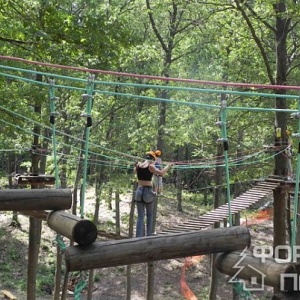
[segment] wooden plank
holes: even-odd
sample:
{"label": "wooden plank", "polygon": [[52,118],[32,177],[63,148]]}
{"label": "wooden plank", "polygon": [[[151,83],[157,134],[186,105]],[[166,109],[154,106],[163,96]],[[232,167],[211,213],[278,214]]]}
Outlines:
{"label": "wooden plank", "polygon": [[262,199],[264,197],[246,197],[244,198],[238,198],[234,201],[236,201],[244,203],[253,203],[258,201]]}
{"label": "wooden plank", "polygon": [[254,203],[261,200],[262,199],[264,198],[262,197],[258,197],[254,198],[248,198],[240,199],[236,199],[230,203],[241,203],[245,204],[249,203],[251,203],[249,204]]}
{"label": "wooden plank", "polygon": [[17,300],[17,297],[13,295],[10,291],[6,290],[1,290],[1,292],[3,299],[16,300]]}
{"label": "wooden plank", "polygon": [[249,195],[253,195],[257,196],[260,195],[264,197],[268,195],[269,193],[268,191],[264,191],[260,190],[259,191],[257,190],[252,190],[246,193]]}
{"label": "wooden plank", "polygon": [[[205,222],[200,220],[196,221],[195,220],[191,220],[183,223],[182,224],[197,224],[201,223],[203,226],[208,226],[212,224],[207,222],[206,223],[206,219]],[[181,224],[179,224],[175,226],[181,225]]]}
{"label": "wooden plank", "polygon": [[202,223],[201,221],[199,222],[188,222],[176,225],[179,226],[185,226],[189,227],[192,226],[196,226],[200,225],[206,227],[204,226],[211,225],[210,223]]}
{"label": "wooden plank", "polygon": [[240,196],[234,199],[234,200],[239,201],[245,201],[250,200],[248,201],[252,200],[251,201],[253,200],[260,199],[264,198],[264,196],[260,196],[248,195],[242,195],[244,196]]}
{"label": "wooden plank", "polygon": [[258,189],[252,189],[251,192],[257,192],[255,193],[261,194],[266,196],[270,194],[272,190],[270,192],[270,189],[256,188]]}

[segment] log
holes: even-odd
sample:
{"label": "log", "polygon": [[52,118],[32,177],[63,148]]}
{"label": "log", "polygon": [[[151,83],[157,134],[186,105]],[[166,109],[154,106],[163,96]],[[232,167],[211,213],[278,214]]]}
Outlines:
{"label": "log", "polygon": [[282,293],[274,294],[271,299],[272,300],[299,300],[300,298],[300,292],[294,292],[290,293]]}
{"label": "log", "polygon": [[69,209],[72,204],[72,192],[68,189],[27,189],[29,190],[23,189],[25,190],[0,190],[0,211],[6,211],[13,210],[11,211],[34,210],[60,210]]}
{"label": "log", "polygon": [[66,267],[68,271],[75,271],[134,264],[169,259],[223,252],[243,249],[249,246],[251,238],[247,227],[237,226],[233,227],[216,229],[209,229],[200,231],[184,233],[177,233],[139,238],[133,238],[124,240],[101,242],[96,242],[87,247],[71,246],[66,249],[65,254]]}
{"label": "log", "polygon": [[287,276],[287,277],[281,276],[284,274],[294,274],[299,277],[300,271],[300,264],[290,263],[279,263],[271,258],[264,258],[265,261],[258,257],[254,257],[251,253],[247,253],[245,252],[236,252],[222,253],[218,254],[215,263],[215,265],[219,271],[232,277],[232,279],[236,277],[240,279],[251,281],[254,277],[257,283],[270,286],[275,287],[282,291],[293,291],[295,290],[293,278]]}
{"label": "log", "polygon": [[82,219],[75,215],[62,211],[52,211],[48,216],[47,221],[48,225],[51,229],[77,243],[82,246],[86,246],[92,244],[96,240],[98,232],[95,224],[91,221],[86,219]]}
{"label": "log", "polygon": [[22,210],[21,213],[22,214],[26,216],[35,217],[33,218],[39,219],[43,221],[46,221],[48,216],[51,211],[45,210]]}

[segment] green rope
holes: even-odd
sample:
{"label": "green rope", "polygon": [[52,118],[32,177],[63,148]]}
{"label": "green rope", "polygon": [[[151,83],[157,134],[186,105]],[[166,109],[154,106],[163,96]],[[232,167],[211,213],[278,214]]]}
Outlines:
{"label": "green rope", "polygon": [[62,251],[65,251],[66,247],[66,246],[62,239],[60,235],[57,235],[56,237],[56,241],[58,245]]}
{"label": "green rope", "polygon": [[241,298],[245,300],[251,300],[252,298],[250,291],[247,289],[245,287],[238,279],[235,280],[237,281],[233,283],[233,287],[236,292],[239,296]]}
{"label": "green rope", "polygon": [[[297,229],[298,211],[299,193],[299,189],[300,169],[300,143],[298,140],[298,153],[297,157],[296,176],[295,181],[294,200],[293,220],[292,224],[291,243],[292,250],[296,243]],[[300,137],[300,96],[298,99],[298,132],[296,135],[299,139]],[[294,251],[292,251],[292,256],[294,255]]]}
{"label": "green rope", "polygon": [[56,134],[55,115],[56,115],[55,110],[55,99],[56,101],[54,85],[55,83],[53,79],[50,79],[49,82],[49,88],[50,108],[50,121],[52,129],[52,139],[53,159],[55,176],[55,186],[57,189],[60,185],[59,183],[58,168],[57,159],[56,140]]}
{"label": "green rope", "polygon": [[[220,123],[220,124],[222,136],[222,139],[224,151],[224,161],[226,177],[227,200],[228,204],[228,221],[230,226],[233,226],[231,211],[231,204],[230,183],[229,165],[228,160],[228,149],[229,151],[226,126],[227,118],[227,103],[226,99],[221,99]],[[251,300],[252,299],[251,294],[240,281],[237,280],[233,285],[233,287],[236,291],[240,298],[247,300]],[[222,94],[221,97],[223,96]]]}
{"label": "green rope", "polygon": [[[265,97],[293,99],[297,99],[299,97],[295,95],[286,95],[267,93],[248,92],[224,90],[204,89],[184,87],[164,86],[160,86],[145,84],[139,84],[140,88],[141,87],[163,88],[187,91],[190,92],[215,93],[225,93],[229,94],[246,96],[251,97]],[[213,105],[194,102],[182,101],[172,99],[158,98],[132,94],[126,93],[119,93],[111,91],[107,91],[95,90],[95,92],[101,94],[127,97],[146,100],[151,101],[161,101],[173,103],[180,105],[198,106],[199,107],[220,109],[219,105]],[[86,80],[78,78],[63,76],[54,74],[21,69],[17,68],[9,67],[0,65],[0,69],[1,68],[16,70],[26,72],[37,73],[53,78],[62,78],[66,80],[69,80],[82,82],[86,82]],[[254,111],[291,112],[295,112],[295,110],[287,109],[266,108],[250,107],[232,107],[227,109],[239,110]],[[0,73],[3,76],[21,80],[23,81],[46,86],[48,83],[41,82],[37,82],[28,78],[24,78],[19,76],[4,73]],[[56,88],[64,88],[74,90],[82,91],[85,89],[83,87],[79,87],[59,85],[55,85]],[[126,83],[122,85],[133,86],[137,86],[138,84]],[[100,80],[95,83],[104,84]],[[117,84],[121,85],[122,83],[118,82],[119,83],[110,83],[113,84]]]}
{"label": "green rope", "polygon": [[85,281],[84,280],[80,280],[82,281],[79,281],[75,287],[74,292],[74,299],[76,300],[80,300],[81,298],[81,293],[86,286],[87,285]]}
{"label": "green rope", "polygon": [[86,111],[86,116],[87,120],[85,130],[85,150],[83,174],[83,178],[82,191],[80,199],[80,212],[82,219],[84,216],[84,205],[86,189],[87,173],[88,166],[89,144],[89,140],[90,128],[92,124],[91,112],[92,108],[92,104],[94,88],[94,75],[90,75],[89,78],[87,86],[87,92],[83,97],[87,98]]}
{"label": "green rope", "polygon": [[225,167],[226,179],[227,193],[227,197],[229,213],[229,225],[232,226],[231,204],[230,185],[229,172],[228,153],[228,143],[226,126],[227,116],[227,112],[226,110],[227,106],[227,102],[224,98],[221,101],[221,112],[220,116],[221,122],[221,128],[222,138],[224,150],[224,159]]}
{"label": "green rope", "polygon": [[[262,97],[282,98],[289,99],[296,99],[299,97],[296,95],[274,94],[270,93],[252,92],[248,92],[228,90],[211,89],[203,88],[182,87],[166,85],[161,85],[145,84],[125,82],[95,81],[95,84],[107,85],[112,86],[119,85],[117,86],[134,87],[146,88],[157,89],[165,89],[178,91],[182,91],[182,90],[191,92],[212,93],[218,94],[223,93],[234,95],[238,95]],[[43,72],[34,70],[25,69],[2,65],[0,65],[0,69],[22,72],[32,74],[39,74],[48,77],[61,79],[71,81],[86,83],[88,80],[82,78],[78,78],[50,73]],[[35,81],[30,79],[17,76],[12,74],[0,73],[0,75],[9,77],[18,78],[29,82],[36,83]],[[60,87],[68,88],[72,89],[77,87],[65,86],[61,86]],[[37,83],[44,85],[46,84],[42,82]]]}

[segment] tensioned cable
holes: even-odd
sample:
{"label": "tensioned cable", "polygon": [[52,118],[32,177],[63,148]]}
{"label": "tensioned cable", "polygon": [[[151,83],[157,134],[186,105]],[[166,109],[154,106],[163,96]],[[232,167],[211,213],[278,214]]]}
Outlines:
{"label": "tensioned cable", "polygon": [[[117,92],[110,91],[106,91],[95,89],[94,92],[97,93],[107,95],[126,97],[129,97],[133,99],[139,99],[149,101],[153,101],[170,103],[178,105],[191,106],[201,107],[203,108],[220,109],[220,105],[215,105],[196,102],[184,101],[154,97]],[[298,112],[297,110],[291,109],[264,108],[254,107],[256,108],[250,107],[236,107],[230,106],[226,109],[231,110],[238,110],[262,112],[266,111],[271,112],[284,112],[291,113]],[[42,82],[38,82],[34,80],[13,75],[6,74],[1,72],[0,75],[17,79],[44,86],[48,86],[48,83]],[[82,92],[85,92],[86,89],[82,87],[78,87],[59,85],[58,84],[54,87],[64,89],[69,89]],[[240,92],[236,92],[240,95],[255,96],[254,93]],[[295,99],[296,97],[293,95],[285,95],[285,98]],[[219,92],[223,92],[228,94],[228,91],[217,90]],[[275,93],[272,97],[277,97]],[[270,95],[269,93],[264,95]],[[283,95],[277,95],[280,97]]]}
{"label": "tensioned cable", "polygon": [[[118,155],[120,155],[136,159],[140,159],[139,157],[133,156],[114,150],[103,147],[99,145],[94,144],[93,143],[94,147],[99,147],[103,150],[116,153]],[[187,168],[191,169],[191,168],[195,169],[202,168],[209,168],[212,166],[220,166],[220,164],[215,165],[215,163],[207,165],[207,163],[206,162],[204,166],[192,166],[189,162],[188,166],[189,167],[185,166],[185,170]],[[18,115],[18,116],[27,120],[43,126],[49,128],[49,127],[39,123],[22,115],[17,114],[17,113],[6,108],[2,106],[2,108],[8,111],[13,114]],[[58,131],[60,134],[65,135],[80,142],[83,142],[83,140],[64,133],[65,132],[60,132]],[[102,157],[106,157],[110,160],[116,161],[115,160],[121,161],[121,159],[101,154]],[[22,130],[24,129],[22,127],[10,123],[11,126],[15,126]],[[249,163],[239,163],[239,165],[246,165],[253,164],[253,162]],[[125,160],[125,164],[122,164],[122,166],[127,166],[129,162]],[[176,166],[176,168],[181,169],[183,168],[182,164],[178,166]],[[24,131],[31,134],[33,134],[33,132],[28,130]],[[99,154],[100,153],[90,152],[98,156]],[[6,122],[3,119],[2,122]],[[80,147],[76,149],[80,150]],[[238,164],[233,164],[236,165]]]}
{"label": "tensioned cable", "polygon": [[9,56],[0,55],[0,59],[4,60],[17,61],[22,63],[49,67],[54,68],[71,70],[81,72],[97,73],[102,74],[117,76],[131,77],[152,80],[156,80],[172,82],[180,82],[196,84],[207,85],[222,86],[226,86],[248,88],[266,89],[291,90],[300,90],[300,86],[277,85],[263,84],[236,83],[228,82],[219,82],[202,80],[190,79],[178,78],[155,76],[149,75],[145,75],[129,73],[112,71],[108,71],[96,69],[92,69],[79,67],[74,67],[56,64],[47,63],[36,61],[28,60],[21,58]]}
{"label": "tensioned cable", "polygon": [[[254,97],[265,97],[293,99],[297,99],[298,95],[280,94],[266,93],[251,91],[251,92],[228,90],[210,89],[186,87],[182,87],[166,85],[143,84],[139,83],[121,82],[117,82],[103,81],[95,80],[95,84],[110,86],[110,85],[115,86],[136,87],[143,88],[162,89],[178,91],[182,91],[208,93],[215,93],[219,94],[224,93],[234,95],[240,95]],[[36,75],[37,74],[52,78],[62,79],[66,81],[73,81],[87,84],[87,79],[73,77],[51,73],[37,71],[35,70],[22,69],[8,66],[0,65],[0,68],[8,70],[23,72]],[[34,83],[36,84],[45,85],[44,82],[38,82],[32,79],[26,78],[19,76],[11,74],[4,73],[0,73],[1,75]],[[57,85],[57,87],[72,89],[85,89],[79,87],[71,86]]]}
{"label": "tensioned cable", "polygon": [[[7,108],[2,105],[0,105],[1,108],[6,111],[19,117],[24,119],[29,122],[33,123],[47,129],[51,129],[50,127],[44,124],[38,122],[32,119],[25,117],[25,116],[18,113]],[[140,159],[140,157],[135,156],[128,154],[115,150],[107,148],[97,144],[92,143],[90,144],[96,148],[99,148],[105,151],[114,153],[120,156],[122,156],[133,159]],[[65,136],[70,138],[78,142],[84,142],[81,138],[75,137],[67,133],[56,130],[56,133],[60,134],[61,136]],[[35,134],[33,132],[29,130],[24,128],[20,128],[20,126],[9,122],[8,123],[8,124],[24,131],[31,134]],[[47,140],[51,142],[50,138],[44,136]],[[0,119],[0,121],[5,122],[7,122],[6,120]],[[110,158],[110,156],[107,156],[103,155],[103,157]],[[59,143],[65,145],[67,145],[63,143]],[[38,136],[43,136],[39,134]]]}
{"label": "tensioned cable", "polygon": [[[115,155],[126,157],[132,159],[140,159],[140,157],[130,155],[116,150],[110,149],[107,148],[97,144],[91,143],[92,146],[96,148],[99,148],[105,151],[111,152],[117,154]],[[49,129],[50,127],[35,121],[32,119],[28,118],[23,115],[21,115],[5,107],[0,105],[1,108],[15,115],[28,121],[28,122],[32,122],[38,125]],[[81,139],[65,133],[66,132],[57,131],[58,134],[69,137],[81,143],[83,140]],[[102,156],[110,159],[112,157],[104,155]],[[16,125],[19,129],[20,127]],[[27,132],[29,131],[24,130]]]}
{"label": "tensioned cable", "polygon": [[[206,168],[212,166],[210,165],[216,166],[220,166],[221,164],[219,163],[215,164],[216,156],[214,159],[213,157],[209,159],[215,161],[212,163],[207,165],[207,159],[204,164],[200,165],[196,161],[197,165],[198,166],[192,166],[193,163],[189,162],[184,166],[180,161],[176,168],[181,169],[184,167],[187,168],[186,166],[189,166],[190,170],[192,168]],[[122,155],[131,158],[135,159],[140,159],[139,157],[133,156],[114,150],[103,147],[99,145],[93,144],[95,147],[99,147],[103,150],[116,153],[118,155]],[[30,122],[49,128],[49,127],[45,125],[28,118],[13,111],[11,111],[6,108],[2,106],[2,108],[11,112],[11,113],[16,115]],[[1,121],[17,128],[24,131],[29,134],[34,134],[33,132],[29,130],[19,126],[3,120],[1,120]],[[121,161],[123,160],[118,157],[117,158],[110,156],[106,156],[106,155],[93,152],[89,152],[98,156],[100,156],[99,155],[108,159],[112,159],[114,161],[119,160],[117,161]],[[85,142],[81,139],[58,131],[58,133],[60,133],[80,142]],[[130,161],[126,160],[124,165],[128,165],[129,162]],[[52,140],[44,135],[44,138],[49,140],[50,141]],[[239,165],[244,165],[249,163],[239,163]],[[78,150],[80,150],[80,148],[78,147],[72,147]],[[236,158],[237,160],[241,160],[243,158]],[[282,152],[285,150],[283,148]],[[63,144],[65,143],[60,143]],[[64,155],[66,154],[61,154]],[[236,165],[238,164],[233,164]]]}
{"label": "tensioned cable", "polygon": [[[209,162],[193,163],[191,162],[185,165],[181,163],[177,165],[173,167],[180,170],[207,169],[218,167],[224,167],[225,165],[224,163],[216,162],[210,158]],[[102,160],[96,159],[97,163],[93,165],[105,166],[114,167],[112,168],[128,169],[128,167],[131,167],[132,161],[125,161],[125,163],[120,164],[120,159],[113,157],[106,157],[111,160]],[[250,162],[241,162],[242,157],[232,160],[228,163],[229,167],[246,166],[255,164],[272,159],[274,157],[285,151],[285,148],[280,151],[277,150],[274,154],[269,156],[265,158],[261,158]],[[61,155],[62,159],[67,161],[73,160],[74,162],[78,162],[78,157],[74,155],[61,153],[58,152],[57,154]],[[19,126],[15,126],[31,135],[34,133],[32,131],[26,130]],[[10,125],[14,126],[14,124],[8,122],[0,119],[1,121]],[[253,157],[257,156],[265,151],[260,151],[255,155],[254,153]],[[89,152],[91,153],[103,157],[103,155],[95,152]],[[29,148],[23,148],[24,151],[29,151],[33,149]],[[22,149],[18,148],[14,150],[19,153]],[[93,164],[91,159],[89,159],[89,164]],[[246,157],[249,158],[249,154],[247,154]],[[80,149],[78,146],[77,150],[79,151]],[[44,156],[50,156],[49,154]],[[50,138],[47,139],[50,140]]]}

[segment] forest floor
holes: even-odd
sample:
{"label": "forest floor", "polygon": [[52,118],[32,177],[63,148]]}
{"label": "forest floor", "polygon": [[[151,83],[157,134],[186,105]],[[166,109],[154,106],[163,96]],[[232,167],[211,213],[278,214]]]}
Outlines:
{"label": "forest floor", "polygon": [[[208,300],[210,281],[210,256],[198,256],[185,258],[165,260],[154,263],[155,279],[154,300]],[[29,218],[19,214],[21,228],[11,227],[12,212],[0,212],[0,290],[7,289],[17,296],[18,300],[26,300],[27,259]],[[126,300],[126,266],[120,266],[95,270],[92,300]],[[39,285],[36,289],[44,294],[35,299],[52,299],[50,294],[53,287],[53,273],[52,278],[47,275],[44,280],[41,280],[48,269],[55,264],[56,246],[55,238],[56,234],[43,222],[41,247],[39,260],[40,264]],[[163,228],[177,224],[202,214],[204,208],[197,208],[193,205],[183,202],[183,212],[178,212],[176,208],[177,204],[176,200],[169,197],[160,197],[158,206],[156,231],[159,232]],[[249,228],[251,235],[251,245],[260,244],[272,244],[273,231],[271,217],[265,214],[252,221],[253,212],[242,212],[243,223]],[[131,300],[146,300],[147,275],[147,264],[131,265]],[[229,277],[221,274],[217,294],[217,300],[227,300],[232,299],[232,284],[228,283]],[[100,226],[109,223],[115,223],[115,211],[108,209],[107,204],[104,200],[100,207],[99,220]],[[131,203],[131,196],[121,195],[120,207],[121,215],[126,217],[121,218],[123,231],[126,230]],[[272,299],[272,291],[271,287],[265,287],[262,292],[253,292],[250,299]],[[95,199],[93,190],[89,190],[86,199],[86,209],[87,213],[93,214]],[[78,280],[79,276],[88,275],[75,273],[70,275],[70,282]],[[72,289],[70,289],[68,299],[75,299]],[[86,290],[82,291],[80,299],[86,299]]]}

